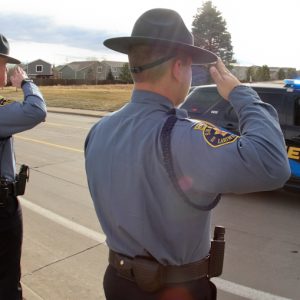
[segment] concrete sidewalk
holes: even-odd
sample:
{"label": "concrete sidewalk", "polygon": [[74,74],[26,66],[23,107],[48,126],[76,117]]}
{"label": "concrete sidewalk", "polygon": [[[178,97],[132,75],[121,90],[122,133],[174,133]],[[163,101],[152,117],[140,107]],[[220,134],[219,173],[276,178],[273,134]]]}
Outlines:
{"label": "concrete sidewalk", "polygon": [[47,107],[47,111],[49,112],[56,113],[69,114],[87,116],[94,117],[99,118],[97,117],[102,117],[111,112],[109,111],[99,111],[93,110],[75,109],[70,108],[52,107]]}

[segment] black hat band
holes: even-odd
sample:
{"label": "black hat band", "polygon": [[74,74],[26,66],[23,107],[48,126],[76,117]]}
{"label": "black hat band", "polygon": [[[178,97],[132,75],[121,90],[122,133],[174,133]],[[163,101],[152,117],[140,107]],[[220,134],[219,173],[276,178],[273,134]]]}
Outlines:
{"label": "black hat band", "polygon": [[163,57],[151,63],[146,64],[141,66],[138,66],[130,68],[130,71],[133,73],[140,73],[147,69],[149,69],[156,66],[161,64],[169,60],[174,57],[175,57],[175,54],[170,54],[170,55]]}

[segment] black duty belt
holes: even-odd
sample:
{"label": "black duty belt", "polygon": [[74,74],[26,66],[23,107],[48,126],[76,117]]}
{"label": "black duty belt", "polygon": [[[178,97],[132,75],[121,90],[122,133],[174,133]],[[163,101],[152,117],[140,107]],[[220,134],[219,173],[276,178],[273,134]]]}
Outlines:
{"label": "black duty belt", "polygon": [[29,167],[23,164],[20,166],[20,170],[18,174],[16,174],[16,181],[12,182],[5,178],[1,177],[0,178],[0,206],[4,207],[7,202],[9,198],[18,196],[19,195],[24,195],[27,181],[28,181],[29,177]]}
{"label": "black duty belt", "polygon": [[8,183],[4,184],[6,185],[0,184],[0,207],[6,206],[8,198],[13,196],[17,196],[17,184],[13,182]]}
{"label": "black duty belt", "polygon": [[177,283],[181,283],[208,277],[209,263],[209,256],[199,261],[192,263],[179,266],[163,265],[152,258],[138,256],[133,258],[128,257],[110,250],[109,253],[109,264],[116,269],[120,276],[129,280],[137,283],[139,287],[148,292],[152,292],[157,290],[166,284]]}

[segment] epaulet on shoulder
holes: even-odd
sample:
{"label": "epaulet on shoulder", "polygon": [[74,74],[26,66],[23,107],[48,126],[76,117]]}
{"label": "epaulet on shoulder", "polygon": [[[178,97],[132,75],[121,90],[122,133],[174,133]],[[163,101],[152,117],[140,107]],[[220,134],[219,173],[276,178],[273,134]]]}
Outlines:
{"label": "epaulet on shoulder", "polygon": [[13,103],[15,101],[7,99],[2,96],[0,96],[0,106],[2,106]]}

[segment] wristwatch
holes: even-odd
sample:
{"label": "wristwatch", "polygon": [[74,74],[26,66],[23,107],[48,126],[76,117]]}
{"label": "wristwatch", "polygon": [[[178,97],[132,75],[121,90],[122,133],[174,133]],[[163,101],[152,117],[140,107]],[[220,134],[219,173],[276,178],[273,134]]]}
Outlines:
{"label": "wristwatch", "polygon": [[21,85],[21,89],[25,83],[29,82],[33,82],[34,81],[28,78],[26,78],[22,80]]}

